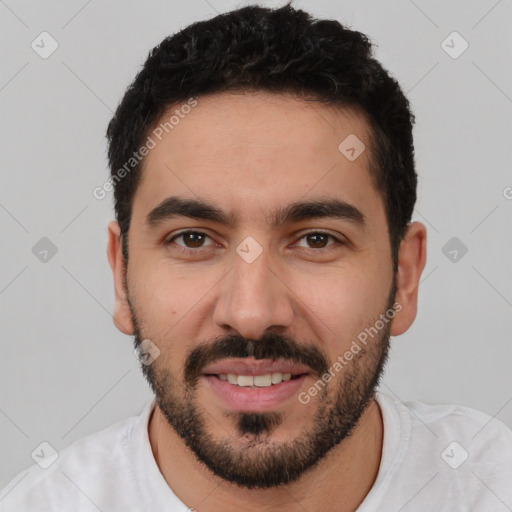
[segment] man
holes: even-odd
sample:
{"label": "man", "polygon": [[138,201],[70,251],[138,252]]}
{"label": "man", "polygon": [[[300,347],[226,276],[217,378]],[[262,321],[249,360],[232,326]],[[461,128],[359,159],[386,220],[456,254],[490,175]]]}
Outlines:
{"label": "man", "polygon": [[399,402],[376,390],[388,357],[390,336],[402,335],[415,320],[419,280],[426,261],[426,228],[411,221],[416,195],[412,134],[413,115],[399,86],[373,57],[367,37],[330,20],[319,21],[287,5],[276,10],[250,6],[190,26],[156,46],[125,95],[108,127],[109,155],[117,221],[109,224],[108,255],[115,282],[115,324],[124,334],[133,335],[143,371],[156,397],[137,415],[70,445],[47,471],[38,467],[2,499],[3,511],[69,510],[234,511],[500,511],[512,510],[512,432],[499,421],[468,407]]}

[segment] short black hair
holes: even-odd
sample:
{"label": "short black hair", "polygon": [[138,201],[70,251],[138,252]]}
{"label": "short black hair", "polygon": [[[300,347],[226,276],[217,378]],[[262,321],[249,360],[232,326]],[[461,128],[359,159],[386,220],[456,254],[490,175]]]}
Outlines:
{"label": "short black hair", "polygon": [[319,20],[302,10],[293,8],[290,3],[275,9],[252,5],[216,16],[211,19],[194,23],[164,40],[151,50],[142,68],[126,91],[107,129],[109,163],[114,189],[115,214],[121,230],[124,259],[128,258],[127,236],[130,224],[133,197],[141,176],[143,160],[131,160],[133,168],[126,172],[126,164],[145,141],[150,130],[171,105],[212,93],[263,91],[278,94],[291,94],[300,98],[319,102],[328,106],[351,108],[363,115],[370,128],[370,171],[377,189],[382,195],[385,206],[395,272],[399,247],[411,218],[416,200],[417,175],[415,171],[412,129],[415,120],[409,104],[398,83],[373,56],[372,45],[367,36],[357,31],[351,30],[334,20]]}

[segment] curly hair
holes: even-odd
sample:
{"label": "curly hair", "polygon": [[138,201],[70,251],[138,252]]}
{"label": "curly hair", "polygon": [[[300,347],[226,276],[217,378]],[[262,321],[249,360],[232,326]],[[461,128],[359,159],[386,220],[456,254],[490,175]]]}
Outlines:
{"label": "curly hair", "polygon": [[416,200],[417,176],[415,170],[412,130],[414,119],[409,104],[398,83],[373,56],[372,44],[364,34],[347,28],[335,20],[318,20],[302,10],[292,8],[290,2],[280,8],[272,9],[253,5],[219,15],[211,19],[194,23],[164,40],[149,52],[147,60],[125,93],[107,129],[109,167],[114,187],[114,202],[116,218],[120,226],[123,242],[123,256],[128,259],[127,237],[130,224],[132,201],[141,176],[143,159],[122,179],[113,179],[118,171],[132,156],[146,138],[150,130],[171,105],[196,97],[214,93],[264,91],[277,94],[292,94],[308,101],[316,101],[327,106],[353,109],[363,115],[370,128],[370,171],[374,183],[384,201],[395,272],[397,268],[398,250],[411,218]]}

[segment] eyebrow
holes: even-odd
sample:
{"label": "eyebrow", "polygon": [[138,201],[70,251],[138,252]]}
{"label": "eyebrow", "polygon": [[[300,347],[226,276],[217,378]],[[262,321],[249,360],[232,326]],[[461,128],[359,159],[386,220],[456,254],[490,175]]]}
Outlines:
{"label": "eyebrow", "polygon": [[[322,218],[330,218],[348,221],[359,227],[364,228],[366,224],[366,219],[362,212],[354,206],[342,200],[331,198],[306,201],[297,201],[285,207],[278,208],[266,216],[272,230],[289,223]],[[164,200],[149,213],[146,218],[146,223],[149,228],[153,228],[168,220],[178,217],[187,217],[193,219],[210,221],[230,227],[234,227],[236,223],[233,215],[227,213],[205,200],[184,198],[172,196]]]}

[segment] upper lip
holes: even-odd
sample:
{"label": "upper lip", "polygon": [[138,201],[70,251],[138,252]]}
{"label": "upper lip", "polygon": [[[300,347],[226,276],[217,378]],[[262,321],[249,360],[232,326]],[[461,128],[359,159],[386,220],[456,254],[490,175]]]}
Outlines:
{"label": "upper lip", "polygon": [[251,376],[262,375],[272,373],[279,373],[295,375],[299,375],[309,373],[309,369],[305,366],[295,363],[283,360],[279,360],[273,361],[268,359],[264,360],[257,360],[253,358],[229,358],[207,366],[202,373],[211,375],[230,374]]}

